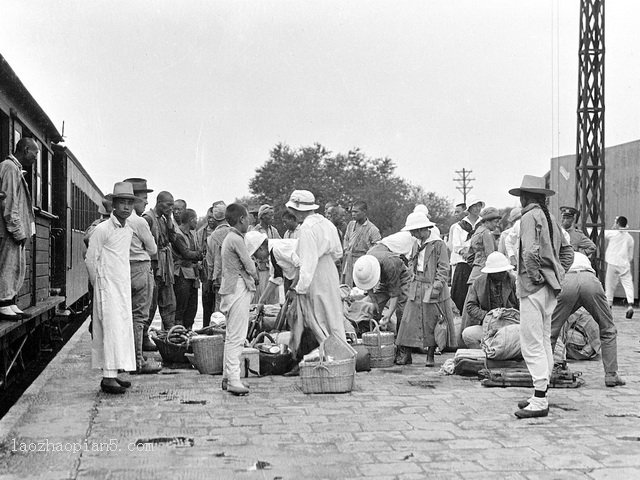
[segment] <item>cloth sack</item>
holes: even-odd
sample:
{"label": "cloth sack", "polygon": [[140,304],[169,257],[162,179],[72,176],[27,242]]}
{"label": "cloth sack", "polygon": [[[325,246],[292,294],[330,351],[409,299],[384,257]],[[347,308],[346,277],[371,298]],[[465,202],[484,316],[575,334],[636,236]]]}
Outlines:
{"label": "cloth sack", "polygon": [[601,345],[599,337],[599,328],[597,323],[589,313],[583,307],[569,317],[567,321],[563,326],[560,336],[565,346],[567,358],[578,360],[587,360],[595,358],[600,353]]}
{"label": "cloth sack", "polygon": [[482,343],[482,347],[486,354],[487,358],[499,360],[506,360],[515,359],[521,357],[520,338],[520,324],[512,324],[503,327],[496,331],[494,335],[489,335],[483,338]]}

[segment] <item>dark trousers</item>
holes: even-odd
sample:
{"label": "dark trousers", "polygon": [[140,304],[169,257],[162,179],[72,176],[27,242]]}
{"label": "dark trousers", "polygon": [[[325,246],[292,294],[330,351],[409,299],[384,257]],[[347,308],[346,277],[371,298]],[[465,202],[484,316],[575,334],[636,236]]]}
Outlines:
{"label": "dark trousers", "polygon": [[209,326],[212,313],[216,310],[216,298],[217,290],[214,290],[213,281],[208,280],[203,283],[202,294],[203,322],[203,327]]}
{"label": "dark trousers", "polygon": [[562,327],[572,313],[583,307],[588,311],[599,326],[601,345],[601,355],[605,373],[614,373],[618,371],[617,354],[617,330],[601,283],[592,272],[573,272],[569,271],[566,275],[562,285],[562,289],[557,298],[557,304],[552,314],[551,333],[552,350],[554,348]]}
{"label": "dark trousers", "polygon": [[168,330],[175,325],[176,299],[173,286],[162,281],[158,276],[154,276],[154,286],[151,304],[148,318],[145,330],[146,335],[150,326],[158,309],[162,320],[163,329]]}
{"label": "dark trousers", "polygon": [[192,328],[197,311],[198,305],[198,292],[195,279],[185,279],[182,273],[174,278],[174,289],[176,301],[175,322],[178,325],[182,325],[188,329]]}

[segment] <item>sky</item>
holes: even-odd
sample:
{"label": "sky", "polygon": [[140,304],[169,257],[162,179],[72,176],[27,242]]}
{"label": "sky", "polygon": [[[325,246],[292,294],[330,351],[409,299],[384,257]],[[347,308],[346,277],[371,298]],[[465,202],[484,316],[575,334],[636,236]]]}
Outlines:
{"label": "sky", "polygon": [[[517,205],[506,190],[519,186],[524,174],[545,175],[551,157],[575,153],[578,68],[579,0],[494,0],[336,1],[88,0],[0,0],[0,51],[60,131],[64,120],[66,143],[105,193],[125,177],[145,177],[155,192],[168,190],[202,215],[216,199],[228,202],[249,193],[248,182],[279,141],[295,147],[320,143],[335,153],[358,147],[369,157],[389,157],[396,163],[398,175],[454,201],[462,200],[453,180],[460,169],[473,170],[471,194],[498,208]],[[618,0],[606,3],[605,143],[609,146],[640,139],[640,1]]]}

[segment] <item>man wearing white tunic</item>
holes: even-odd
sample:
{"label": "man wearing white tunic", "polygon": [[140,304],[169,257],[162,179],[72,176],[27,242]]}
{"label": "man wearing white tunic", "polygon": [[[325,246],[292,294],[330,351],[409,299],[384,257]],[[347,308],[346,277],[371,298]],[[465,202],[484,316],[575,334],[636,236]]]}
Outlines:
{"label": "man wearing white tunic", "polygon": [[290,345],[293,350],[297,350],[304,326],[311,330],[319,343],[326,339],[329,335],[334,334],[340,338],[345,339],[344,319],[340,294],[338,273],[335,267],[335,261],[341,258],[342,250],[338,234],[334,225],[324,217],[316,213],[317,207],[313,193],[305,190],[297,190],[292,193],[286,206],[296,217],[301,224],[298,241],[298,256],[300,260],[299,280],[291,292],[297,296],[298,320],[303,320],[292,327],[292,341]]}
{"label": "man wearing white tunic", "polygon": [[106,393],[123,394],[131,384],[117,377],[118,370],[135,371],[136,367],[131,301],[131,287],[129,254],[133,231],[125,220],[131,215],[135,198],[132,184],[124,182],[115,183],[113,197],[113,211],[111,217],[97,226],[90,240],[86,258],[86,263],[91,283],[94,287],[93,310],[92,368],[103,369],[101,388]]}

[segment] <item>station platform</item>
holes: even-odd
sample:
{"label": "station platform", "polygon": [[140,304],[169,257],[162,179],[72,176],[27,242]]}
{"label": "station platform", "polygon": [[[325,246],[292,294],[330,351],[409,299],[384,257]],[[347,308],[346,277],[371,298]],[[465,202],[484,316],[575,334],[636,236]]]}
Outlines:
{"label": "station platform", "polygon": [[[586,384],[578,389],[549,389],[550,413],[545,419],[518,420],[513,414],[517,402],[532,394],[529,388],[484,388],[476,379],[445,375],[424,367],[425,356],[415,354],[413,365],[357,373],[355,391],[345,394],[307,395],[301,392],[299,377],[249,377],[251,395],[238,398],[220,390],[220,376],[207,376],[190,369],[163,370],[159,375],[123,376],[134,384],[125,395],[106,395],[99,390],[100,372],[90,369],[90,337],[85,323],[0,423],[0,480],[11,479],[297,479],[488,479],[640,479],[640,312],[631,320],[624,319],[624,308],[615,306],[614,313],[619,332],[618,341],[620,373],[628,381],[625,387],[605,388],[601,361],[569,362],[573,371],[581,371]],[[435,357],[438,365],[453,354]]]}

